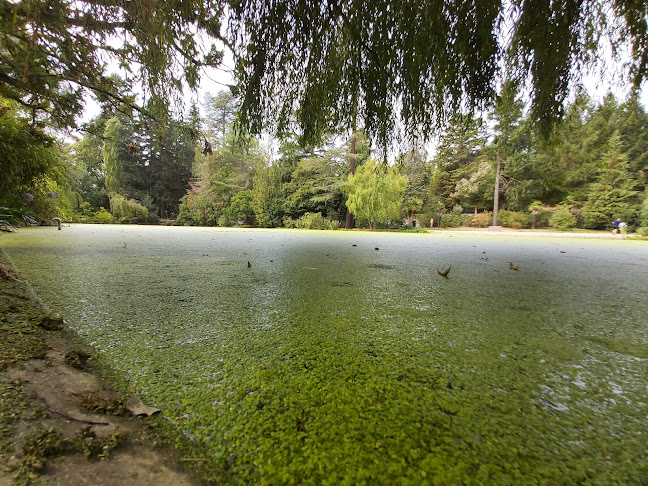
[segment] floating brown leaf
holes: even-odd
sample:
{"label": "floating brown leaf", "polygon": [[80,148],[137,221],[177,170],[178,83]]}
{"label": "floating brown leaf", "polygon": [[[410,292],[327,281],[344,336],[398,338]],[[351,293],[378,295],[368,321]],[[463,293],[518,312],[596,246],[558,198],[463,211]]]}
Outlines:
{"label": "floating brown leaf", "polygon": [[446,269],[442,271],[437,270],[437,273],[442,276],[447,277],[451,269],[451,266]]}

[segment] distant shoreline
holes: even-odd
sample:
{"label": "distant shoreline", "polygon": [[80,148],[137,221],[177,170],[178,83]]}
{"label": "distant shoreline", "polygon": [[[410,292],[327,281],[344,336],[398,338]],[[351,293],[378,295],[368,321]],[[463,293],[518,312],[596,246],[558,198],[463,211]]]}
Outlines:
{"label": "distant shoreline", "polygon": [[[520,229],[504,228],[497,230],[491,230],[484,228],[445,229],[438,229],[427,229],[429,233],[438,234],[452,234],[500,236],[533,237],[581,238],[588,239],[599,239],[618,240],[620,241],[624,239],[623,235],[614,235],[609,231],[562,231],[543,229],[538,229],[534,230],[528,229]],[[625,236],[626,239],[635,235],[628,232]]]}

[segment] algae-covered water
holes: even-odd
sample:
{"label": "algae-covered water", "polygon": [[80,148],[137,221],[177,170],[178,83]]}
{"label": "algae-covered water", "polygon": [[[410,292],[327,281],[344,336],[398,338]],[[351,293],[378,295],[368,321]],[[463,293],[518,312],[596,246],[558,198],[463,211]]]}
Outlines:
{"label": "algae-covered water", "polygon": [[[228,484],[648,484],[648,246],[645,242],[524,237],[159,227],[78,225],[58,231],[53,228],[24,229],[1,238],[0,243],[43,300],[132,383],[145,400],[157,406],[190,449],[186,451],[210,478]],[[452,265],[448,279],[436,273]]]}

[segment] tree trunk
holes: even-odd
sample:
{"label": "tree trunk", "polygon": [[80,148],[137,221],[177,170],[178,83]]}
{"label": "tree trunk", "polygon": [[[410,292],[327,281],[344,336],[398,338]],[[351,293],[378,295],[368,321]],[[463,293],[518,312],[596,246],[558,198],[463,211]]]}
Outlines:
{"label": "tree trunk", "polygon": [[415,213],[411,213],[408,217],[408,223],[410,228],[413,227],[414,217],[415,217]]}
{"label": "tree trunk", "polygon": [[[355,163],[356,161],[354,156],[356,153],[356,138],[354,135],[351,140],[350,153],[351,154],[349,162],[349,174],[355,174]],[[354,219],[353,215],[347,207],[346,221],[345,225],[345,229],[349,229],[353,228]]]}
{"label": "tree trunk", "polygon": [[493,221],[492,226],[498,226],[497,221],[499,201],[499,191],[500,179],[501,161],[502,159],[501,152],[498,152],[497,159],[496,178],[495,183],[494,198],[493,217]]}
{"label": "tree trunk", "polygon": [[538,210],[536,209],[535,208],[532,212],[532,229],[535,229],[536,225],[537,217]]}

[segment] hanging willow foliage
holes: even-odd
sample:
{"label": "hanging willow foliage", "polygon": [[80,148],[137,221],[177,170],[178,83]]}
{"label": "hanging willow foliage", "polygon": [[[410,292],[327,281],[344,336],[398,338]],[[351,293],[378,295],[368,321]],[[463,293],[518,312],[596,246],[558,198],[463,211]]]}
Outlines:
{"label": "hanging willow foliage", "polygon": [[456,111],[485,108],[494,101],[497,83],[503,78],[502,66],[508,66],[507,75],[530,80],[534,117],[547,132],[562,113],[565,99],[583,67],[595,59],[603,35],[617,47],[624,40],[632,43],[634,56],[631,70],[638,87],[648,67],[646,48],[646,1],[616,0],[613,5],[603,0],[517,0],[505,3],[499,0],[274,0],[242,0],[232,2],[228,24],[230,38],[235,47],[238,80],[242,99],[241,129],[257,133],[268,126],[279,133],[298,130],[304,143],[315,143],[327,131],[354,129],[359,123],[385,147],[391,142],[397,125],[402,123],[406,133],[428,136]]}
{"label": "hanging willow foliage", "polygon": [[[240,130],[258,133],[265,127],[280,133],[298,130],[304,143],[316,143],[324,133],[362,126],[385,147],[401,125],[410,135],[429,135],[455,112],[483,108],[493,103],[504,65],[508,74],[529,82],[535,120],[548,130],[562,113],[564,101],[582,68],[598,58],[601,41],[608,38],[615,53],[623,44],[631,49],[628,71],[638,87],[648,70],[647,0],[331,0],[0,0],[0,96],[19,102],[33,113],[34,121],[45,112],[49,123],[72,127],[83,106],[83,96],[90,91],[102,101],[144,112],[164,111],[168,102],[182,92],[182,80],[191,87],[198,86],[200,67],[221,65],[222,54],[214,45],[228,45],[234,52],[241,103]],[[130,87],[137,84],[149,98],[146,110],[136,104]],[[118,65],[122,69],[122,81],[110,75]],[[222,35],[221,25],[227,25],[226,35]]]}

